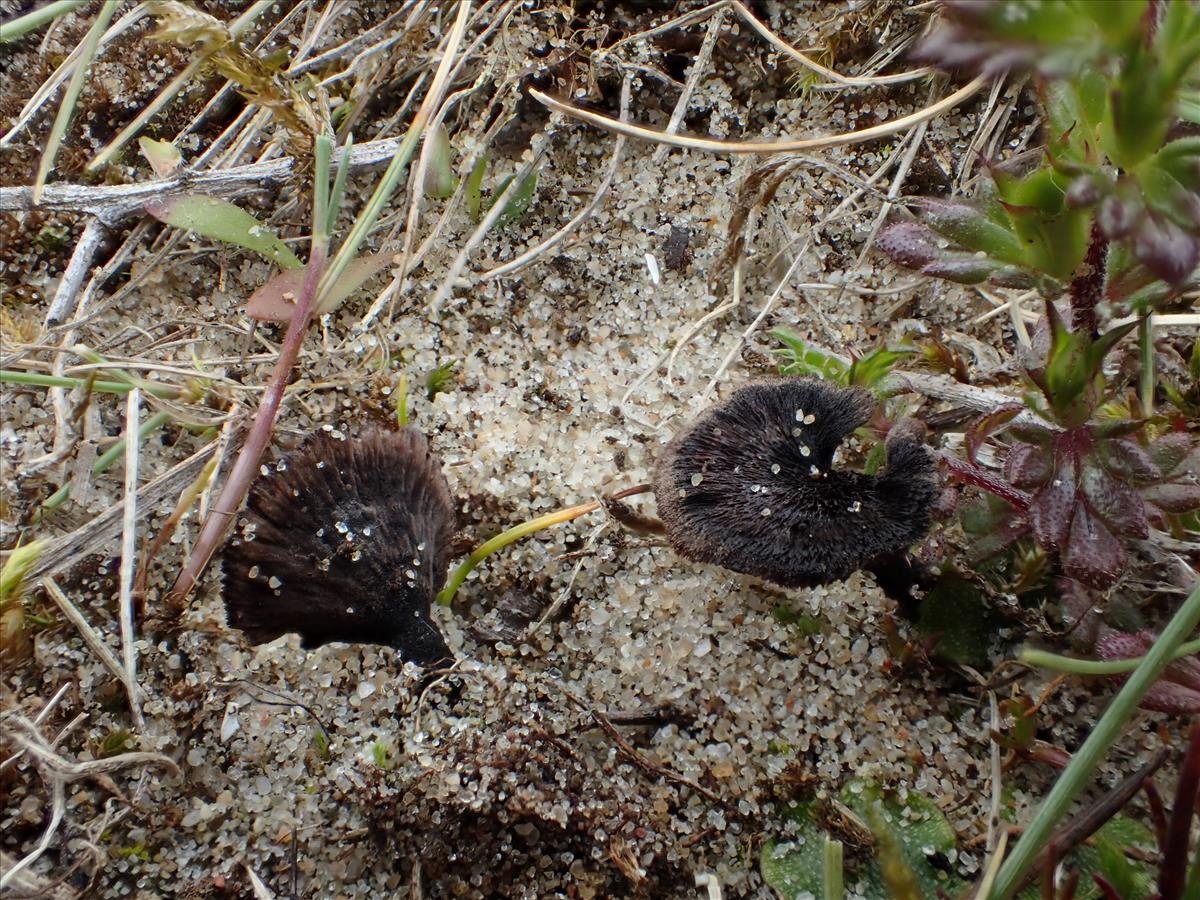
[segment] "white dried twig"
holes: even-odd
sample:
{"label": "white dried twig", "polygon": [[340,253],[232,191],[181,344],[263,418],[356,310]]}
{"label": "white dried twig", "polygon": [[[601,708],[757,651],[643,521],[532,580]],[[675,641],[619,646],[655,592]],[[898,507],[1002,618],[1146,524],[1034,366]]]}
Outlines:
{"label": "white dried twig", "polygon": [[[93,652],[108,671],[123,684],[129,693],[130,688],[126,671],[111,651],[104,640],[87,621],[76,607],[52,578],[48,576],[43,579],[42,584],[48,594],[69,622],[74,625],[87,645]],[[130,697],[132,703],[132,693]]]}
{"label": "white dried twig", "polygon": [[[625,135],[617,135],[609,167],[603,180],[590,201],[581,211],[551,236],[512,260],[479,274],[481,280],[499,277],[513,273],[525,267],[566,239],[578,226],[593,214],[608,191],[621,160],[625,142]],[[630,79],[627,75],[623,80],[621,92],[621,117],[623,121],[627,118],[630,99]]]}
{"label": "white dried twig", "polygon": [[125,437],[125,471],[121,555],[119,574],[119,615],[125,680],[134,722],[139,733],[145,726],[139,695],[132,592],[136,553],[138,477],[140,454],[139,426],[140,390],[135,387],[127,394]]}
{"label": "white dried twig", "polygon": [[36,725],[17,713],[6,713],[1,720],[7,733],[32,760],[48,789],[51,807],[49,821],[42,837],[32,851],[0,876],[0,890],[6,887],[25,869],[37,861],[49,846],[61,825],[66,809],[66,786],[75,781],[103,775],[133,766],[159,765],[177,774],[179,768],[170,758],[157,753],[143,752],[130,752],[105,759],[82,762],[73,762],[56,753],[52,744],[47,742]]}
{"label": "white dried twig", "polygon": [[749,338],[758,328],[778,300],[807,253],[811,243],[810,238],[797,254],[760,312],[735,343],[711,378],[701,397],[702,404],[708,401],[722,376],[738,353],[742,350]]}
{"label": "white dried twig", "polygon": [[[693,60],[692,65],[683,89],[677,101],[665,130],[669,134],[675,134],[685,115],[692,95],[699,80],[710,59],[725,18],[725,10],[720,8],[712,18],[700,48]],[[652,157],[652,165],[660,165],[669,149],[665,144],[656,148]],[[620,120],[625,121],[627,116],[622,115]]]}

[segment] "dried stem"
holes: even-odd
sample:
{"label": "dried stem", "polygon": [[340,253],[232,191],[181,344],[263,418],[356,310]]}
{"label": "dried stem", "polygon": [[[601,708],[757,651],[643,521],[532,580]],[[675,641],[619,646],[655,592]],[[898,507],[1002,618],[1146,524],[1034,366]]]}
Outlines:
{"label": "dried stem", "polygon": [[859,143],[890,136],[938,116],[973,96],[987,84],[988,79],[981,76],[940,101],[915,112],[892,121],[857,131],[811,138],[770,141],[729,141],[673,134],[660,130],[625,122],[569,104],[534,88],[528,90],[529,95],[549,108],[610,131],[649,141],[668,144],[677,147],[729,154],[788,153]]}

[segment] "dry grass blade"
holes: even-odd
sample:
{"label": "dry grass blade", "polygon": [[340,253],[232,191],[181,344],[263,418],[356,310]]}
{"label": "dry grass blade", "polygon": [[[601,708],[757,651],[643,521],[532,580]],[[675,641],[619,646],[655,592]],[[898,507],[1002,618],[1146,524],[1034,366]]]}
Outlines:
{"label": "dry grass blade", "polygon": [[854,144],[890,136],[937,117],[978,93],[988,82],[988,78],[978,77],[952,94],[929,106],[900,118],[861,130],[811,138],[770,141],[729,141],[674,134],[622,121],[569,104],[534,88],[529,88],[529,95],[549,108],[605,129],[636,138],[683,148],[730,154],[768,154],[806,151],[821,148]]}
{"label": "dry grass blade", "polygon": [[[142,128],[174,99],[188,82],[197,74],[205,62],[204,58],[195,58],[144,108],[86,165],[85,172],[96,173],[110,162],[113,158]],[[275,0],[257,0],[229,25],[229,32],[235,39],[244,33],[262,14],[275,5]]]}
{"label": "dry grass blade", "polygon": [[[708,64],[725,20],[725,9],[717,11],[711,20],[700,48],[693,61],[686,81],[667,124],[666,133],[675,134],[683,120],[692,96],[701,76]],[[668,145],[661,145],[655,149],[652,159],[653,164],[661,164],[669,149]],[[624,102],[620,121],[627,121]]]}
{"label": "dry grass blade", "polygon": [[135,388],[127,396],[125,437],[126,443],[124,497],[123,503],[121,557],[119,571],[119,615],[125,680],[134,723],[138,731],[144,730],[145,724],[141,706],[137,673],[132,589],[136,550],[137,502],[138,471],[140,458],[139,422],[141,394],[139,389]]}
{"label": "dry grass blade", "polygon": [[[26,103],[7,132],[0,139],[0,148],[7,146],[32,122],[40,110],[51,98],[64,81],[72,75],[79,60],[83,47],[79,44],[38,89]],[[143,4],[139,4],[123,16],[104,33],[99,43],[100,47],[106,45],[136,24],[147,13]]]}
{"label": "dry grass blade", "polygon": [[[518,271],[547,253],[563,241],[594,213],[599,206],[610,187],[621,160],[625,142],[625,135],[618,135],[614,145],[609,166],[604,178],[589,202],[581,211],[551,236],[512,260],[480,274],[480,280],[502,277]],[[631,91],[631,78],[627,76],[623,79],[621,93],[621,117],[624,121],[627,117]]]}
{"label": "dry grass blade", "polygon": [[[27,576],[31,582],[70,568],[88,555],[100,551],[121,532],[123,508],[117,505],[71,532],[52,541]],[[137,511],[144,516],[152,512],[162,500],[174,497],[195,479],[218,445],[214,441],[141,488],[138,493]]]}
{"label": "dry grass blade", "polygon": [[66,618],[77,630],[84,641],[108,671],[122,683],[130,695],[131,709],[133,697],[127,676],[127,672],[113,654],[104,640],[87,621],[54,580],[50,577],[45,577],[42,582],[46,592]]}
{"label": "dry grass blade", "polygon": [[92,62],[96,54],[100,40],[117,8],[115,3],[101,4],[100,11],[84,39],[76,65],[57,113],[40,160],[33,187],[32,198],[34,205],[38,204],[42,191],[70,122],[77,101]]}

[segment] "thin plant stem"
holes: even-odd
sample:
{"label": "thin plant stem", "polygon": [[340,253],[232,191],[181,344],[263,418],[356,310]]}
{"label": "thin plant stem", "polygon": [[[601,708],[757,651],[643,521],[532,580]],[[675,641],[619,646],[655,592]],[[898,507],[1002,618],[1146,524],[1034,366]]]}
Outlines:
{"label": "thin plant stem", "polygon": [[1028,510],[1030,503],[1029,495],[995,476],[986,470],[962,461],[948,453],[939,453],[938,457],[955,479],[982,489],[1002,499],[1019,510]]}
{"label": "thin plant stem", "polygon": [[100,10],[84,40],[80,56],[62,99],[41,157],[33,186],[32,201],[35,206],[39,204],[44,186],[70,122],[77,101],[100,41],[119,4],[114,2],[101,4]]}
{"label": "thin plant stem", "polygon": [[1144,416],[1148,417],[1153,414],[1154,402],[1154,393],[1156,385],[1154,335],[1154,315],[1148,314],[1140,319],[1138,326],[1138,342],[1140,357],[1139,393]]}
{"label": "thin plant stem", "polygon": [[[1110,675],[1121,674],[1132,671],[1143,661],[1144,657],[1137,657],[1115,660],[1092,660],[1071,658],[1043,651],[1030,649],[1021,651],[1019,658],[1022,662],[1039,668],[1079,675]],[[1200,639],[1181,644],[1172,656],[1171,662],[1200,652]]]}
{"label": "thin plant stem", "polygon": [[151,382],[137,382],[88,381],[88,379],[9,370],[0,370],[0,383],[9,383],[45,387],[86,388],[99,392],[125,394],[136,387],[152,396],[162,399],[179,399],[183,394],[182,390],[174,386],[158,384]]}
{"label": "thin plant stem", "polygon": [[675,134],[615,119],[562,101],[535,88],[527,90],[530,96],[550,109],[581,120],[598,127],[632,137],[682,148],[729,154],[758,154],[789,153],[858,143],[887,137],[934,118],[963,102],[981,90],[990,79],[980,76],[940,101],[906,116],[858,131],[835,134],[812,138],[769,141],[731,141]]}
{"label": "thin plant stem", "polygon": [[5,43],[13,41],[51,21],[76,9],[88,2],[88,0],[53,0],[28,13],[0,26],[0,43]]}
{"label": "thin plant stem", "polygon": [[824,900],[844,900],[843,844],[825,834],[823,848],[823,894]]}
{"label": "thin plant stem", "polygon": [[302,288],[269,382],[264,393],[250,431],[217,502],[202,526],[192,553],[171,590],[170,602],[180,609],[194,587],[226,533],[258,469],[262,455],[267,446],[289,377],[297,359],[314,310],[318,284],[325,260],[325,248],[314,240],[314,247],[308,263]]}
{"label": "thin plant stem", "polygon": [[600,508],[602,504],[598,500],[553,512],[522,523],[507,530],[489,540],[476,549],[457,569],[446,586],[437,596],[437,603],[447,606],[451,604],[457,591],[469,574],[477,565],[494,552],[524,537],[549,527],[567,522]]}
{"label": "thin plant stem", "polygon": [[1200,624],[1200,585],[1187,598],[1118,693],[1043,801],[1012,852],[1002,866],[989,900],[1007,900],[1015,894],[1028,870],[1045,845],[1058,821],[1066,815],[1073,800],[1093,777],[1098,766],[1110,747],[1125,730],[1140,701],[1171,660],[1184,638]]}

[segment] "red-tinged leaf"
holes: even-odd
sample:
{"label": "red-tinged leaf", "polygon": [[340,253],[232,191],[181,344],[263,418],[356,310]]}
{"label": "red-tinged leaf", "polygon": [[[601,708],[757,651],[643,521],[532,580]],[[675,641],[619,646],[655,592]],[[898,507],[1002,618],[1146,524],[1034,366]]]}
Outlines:
{"label": "red-tinged leaf", "polygon": [[967,455],[972,464],[978,464],[976,457],[978,450],[985,440],[1001,429],[1020,413],[1026,407],[1020,402],[1004,403],[991,412],[979,418],[965,435]]}
{"label": "red-tinged leaf", "polygon": [[1010,483],[1017,487],[1028,490],[1033,490],[1045,484],[1053,474],[1052,453],[1048,448],[1037,447],[1023,443],[1013,443],[1006,460],[1005,476]]}
{"label": "red-tinged leaf", "polygon": [[1142,497],[1131,486],[1114,478],[1100,466],[1086,461],[1082,467],[1080,482],[1081,492],[1097,515],[1101,517],[1109,528],[1117,534],[1141,538],[1148,537],[1148,529]]}
{"label": "red-tinged leaf", "polygon": [[1007,265],[996,269],[988,278],[989,283],[1002,287],[1020,290],[1029,290],[1037,286],[1039,282],[1027,271],[1016,266]]}
{"label": "red-tinged leaf", "polygon": [[1100,440],[1129,436],[1138,432],[1145,426],[1145,419],[1113,419],[1103,421],[1093,426],[1093,432],[1096,438]]}
{"label": "red-tinged leaf", "polygon": [[1101,463],[1118,479],[1136,484],[1158,481],[1163,477],[1163,473],[1146,450],[1134,441],[1123,439],[1102,441],[1098,446]]}
{"label": "red-tinged leaf", "polygon": [[1165,281],[1173,285],[1180,285],[1191,275],[1200,259],[1200,242],[1173,222],[1154,214],[1146,214],[1134,229],[1133,253],[1141,263]]}
{"label": "red-tinged leaf", "polygon": [[919,269],[937,259],[942,252],[936,245],[937,238],[929,228],[921,224],[909,222],[888,225],[879,232],[875,244],[877,248],[899,264],[909,268]]}
{"label": "red-tinged leaf", "polygon": [[1143,489],[1142,494],[1146,500],[1166,512],[1176,514],[1182,514],[1200,508],[1200,484],[1173,482],[1167,482]]}
{"label": "red-tinged leaf", "polygon": [[1191,437],[1185,432],[1172,432],[1162,437],[1151,445],[1149,453],[1154,463],[1165,475],[1170,475],[1183,463],[1190,450],[1194,453],[1200,449],[1200,445],[1193,447]]}
{"label": "red-tinged leaf", "polygon": [[1058,465],[1044,488],[1035,495],[1031,502],[1028,514],[1034,537],[1044,549],[1059,550],[1066,545],[1077,504],[1076,489],[1076,476],[1074,458],[1069,454],[1063,454],[1058,461]]}
{"label": "red-tinged leaf", "polygon": [[1109,631],[1102,635],[1097,641],[1094,648],[1098,657],[1103,660],[1115,660],[1136,658],[1145,655],[1153,644],[1155,635],[1151,632],[1142,632],[1135,634],[1117,631]]}
{"label": "red-tinged leaf", "polygon": [[1160,680],[1151,686],[1142,699],[1139,705],[1145,709],[1173,715],[1193,715],[1200,714],[1200,691],[1173,682]]}
{"label": "red-tinged leaf", "polygon": [[[247,305],[247,316],[261,321],[290,322],[295,309],[295,298],[299,295],[305,274],[304,269],[294,269],[281,272],[256,290],[251,296]],[[315,314],[320,315],[336,310],[342,302],[368,279],[390,263],[391,257],[385,254],[373,254],[356,258],[348,267],[338,283],[331,288]]]}
{"label": "red-tinged leaf", "polygon": [[1062,555],[1062,561],[1065,574],[1083,583],[1102,590],[1112,586],[1126,566],[1126,551],[1120,542],[1085,504],[1081,503],[1077,508],[1071,524],[1070,535]]}
{"label": "red-tinged leaf", "polygon": [[1163,677],[1171,681],[1200,691],[1200,658],[1194,655],[1178,659],[1167,666]]}
{"label": "red-tinged leaf", "polygon": [[1144,212],[1144,208],[1135,200],[1116,194],[1110,194],[1101,201],[1097,213],[1097,222],[1106,236],[1112,239],[1119,239],[1128,235],[1133,229]]}

